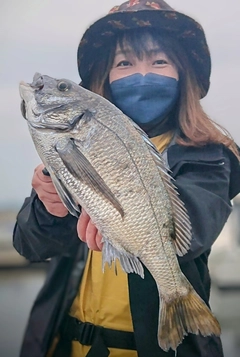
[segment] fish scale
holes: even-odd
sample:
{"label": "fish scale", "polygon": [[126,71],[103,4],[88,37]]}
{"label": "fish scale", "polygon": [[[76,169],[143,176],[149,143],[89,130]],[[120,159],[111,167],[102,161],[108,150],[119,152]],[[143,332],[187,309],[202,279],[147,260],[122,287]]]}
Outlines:
{"label": "fish scale", "polygon": [[[24,115],[27,120],[31,135],[37,151],[50,174],[54,185],[61,199],[71,214],[78,216],[79,205],[85,209],[103,236],[103,270],[106,263],[111,265],[118,259],[125,273],[137,273],[144,279],[143,263],[154,278],[159,294],[159,322],[156,334],[160,346],[165,352],[171,348],[175,351],[187,333],[200,333],[204,336],[213,334],[220,335],[220,328],[218,322],[209,309],[195,291],[181,271],[176,255],[185,255],[191,244],[191,225],[185,208],[168,173],[163,159],[146,135],[134,122],[108,101],[68,80],[57,80],[48,76],[36,74],[32,84],[20,82],[20,94],[24,102],[25,110]],[[64,82],[65,85],[61,87],[57,85]]]}

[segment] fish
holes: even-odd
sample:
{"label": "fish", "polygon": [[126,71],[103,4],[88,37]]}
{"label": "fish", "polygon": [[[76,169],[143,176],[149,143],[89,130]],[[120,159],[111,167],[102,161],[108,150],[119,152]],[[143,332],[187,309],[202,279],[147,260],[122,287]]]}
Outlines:
{"label": "fish", "polygon": [[157,336],[159,346],[165,351],[171,349],[176,351],[186,335],[190,333],[208,336],[213,334],[219,336],[221,332],[219,322],[206,304],[200,297],[182,272],[177,257],[185,255],[190,248],[192,236],[191,223],[186,209],[181,199],[164,159],[143,130],[108,100],[67,79],[58,79],[36,73],[31,84],[20,81],[19,89],[22,100],[22,113],[28,124],[29,130],[39,156],[49,173],[57,192],[63,203],[72,215],[79,217],[80,206],[86,211],[101,234],[103,243],[102,254],[102,265],[104,271],[105,264],[114,265],[117,259],[126,273],[137,273],[144,279],[144,266],[148,269],[156,283],[159,295],[159,318]]}

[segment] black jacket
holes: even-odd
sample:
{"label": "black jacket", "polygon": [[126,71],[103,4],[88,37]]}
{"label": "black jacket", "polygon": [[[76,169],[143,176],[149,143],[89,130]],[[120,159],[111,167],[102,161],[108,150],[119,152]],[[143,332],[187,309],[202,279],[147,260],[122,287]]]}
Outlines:
{"label": "black jacket", "polygon": [[[48,213],[34,191],[30,197],[26,199],[17,217],[13,238],[14,246],[19,253],[31,261],[42,261],[51,257],[50,267],[46,281],[37,298],[31,312],[23,343],[20,357],[44,357],[57,331],[64,316],[68,311],[78,290],[82,275],[87,254],[86,245],[78,239],[76,229],[76,218],[69,214],[63,218],[54,217]],[[183,257],[179,259],[181,269],[198,293],[208,304],[210,291],[210,279],[207,264],[211,246],[221,231],[231,211],[231,200],[240,190],[240,171],[238,159],[227,149],[222,145],[211,144],[201,148],[185,147],[176,144],[169,147],[167,155],[171,174],[180,193],[180,197],[185,204],[191,220],[193,232],[193,237],[190,251]],[[158,347],[156,336],[158,320],[158,310],[159,306],[157,289],[154,281],[149,272],[145,271],[144,279],[135,274],[128,275],[131,308],[136,344],[139,357],[153,357],[174,356],[174,351],[164,352]],[[220,338],[212,336],[205,337],[189,334],[177,350],[177,357],[219,357],[223,356]]]}

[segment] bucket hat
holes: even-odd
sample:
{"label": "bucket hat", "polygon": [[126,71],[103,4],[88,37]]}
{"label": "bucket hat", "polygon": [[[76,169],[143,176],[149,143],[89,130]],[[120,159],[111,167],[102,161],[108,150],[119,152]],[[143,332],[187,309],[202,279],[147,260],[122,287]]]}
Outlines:
{"label": "bucket hat", "polygon": [[113,36],[122,31],[139,28],[154,28],[163,31],[180,42],[182,47],[185,51],[192,66],[199,84],[204,91],[202,98],[206,95],[208,91],[210,83],[211,61],[209,50],[203,29],[200,24],[190,17],[175,10],[162,0],[149,1],[143,0],[130,0],[118,6],[113,7],[107,15],[101,18],[94,23],[87,29],[82,38],[79,45],[77,54],[79,74],[83,82],[87,80],[91,71],[93,64],[99,53]]}

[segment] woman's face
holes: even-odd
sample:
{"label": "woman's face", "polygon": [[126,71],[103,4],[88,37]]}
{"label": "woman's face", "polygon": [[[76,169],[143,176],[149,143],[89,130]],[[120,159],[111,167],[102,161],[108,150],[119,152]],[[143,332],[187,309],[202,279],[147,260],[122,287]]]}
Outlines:
{"label": "woman's face", "polygon": [[148,53],[141,56],[141,59],[136,56],[129,46],[124,46],[123,52],[118,44],[116,48],[115,56],[112,67],[109,74],[109,82],[110,84],[114,81],[133,74],[138,73],[145,75],[148,73],[153,73],[170,77],[172,77],[178,80],[179,78],[178,72],[176,67],[173,62],[171,62],[167,55],[161,50],[157,44],[155,44],[151,41],[149,44]]}

